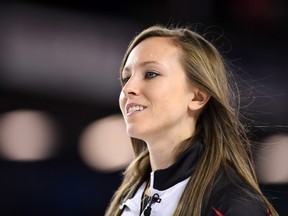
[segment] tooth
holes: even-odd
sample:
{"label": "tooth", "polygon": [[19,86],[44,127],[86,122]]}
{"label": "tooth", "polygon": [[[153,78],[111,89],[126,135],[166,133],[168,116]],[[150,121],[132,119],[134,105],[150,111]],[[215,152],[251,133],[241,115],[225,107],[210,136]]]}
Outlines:
{"label": "tooth", "polygon": [[133,106],[129,108],[128,111],[128,112],[141,111],[145,108],[142,106]]}

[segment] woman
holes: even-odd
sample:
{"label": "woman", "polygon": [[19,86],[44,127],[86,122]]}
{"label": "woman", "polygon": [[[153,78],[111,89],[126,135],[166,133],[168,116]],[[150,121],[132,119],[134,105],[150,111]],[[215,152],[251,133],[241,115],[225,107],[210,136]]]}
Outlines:
{"label": "woman", "polygon": [[243,126],[238,119],[238,110],[231,106],[236,100],[229,85],[227,72],[222,58],[213,45],[196,33],[186,28],[167,28],[160,26],[152,26],[136,36],[129,46],[121,64],[120,73],[123,88],[120,95],[119,104],[126,123],[127,131],[131,138],[135,154],[135,158],[125,172],[123,181],[106,212],[106,216],[129,215],[197,216],[202,215],[249,216],[278,215],[260,190],[256,179],[251,156],[250,145]]}

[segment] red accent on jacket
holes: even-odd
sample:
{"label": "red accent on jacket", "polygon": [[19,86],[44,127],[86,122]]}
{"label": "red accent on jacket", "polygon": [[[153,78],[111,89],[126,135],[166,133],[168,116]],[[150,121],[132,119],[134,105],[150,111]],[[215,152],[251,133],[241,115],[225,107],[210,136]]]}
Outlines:
{"label": "red accent on jacket", "polygon": [[217,216],[225,216],[223,214],[213,207],[212,208],[215,212]]}

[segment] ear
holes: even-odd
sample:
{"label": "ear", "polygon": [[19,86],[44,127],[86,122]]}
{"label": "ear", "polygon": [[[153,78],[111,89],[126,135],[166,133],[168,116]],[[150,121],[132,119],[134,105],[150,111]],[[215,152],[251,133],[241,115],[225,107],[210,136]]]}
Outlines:
{"label": "ear", "polygon": [[192,99],[191,100],[189,104],[189,109],[193,111],[201,110],[206,104],[208,102],[210,98],[210,94],[209,94],[205,91],[201,90],[197,88],[197,89],[194,90],[194,94]]}

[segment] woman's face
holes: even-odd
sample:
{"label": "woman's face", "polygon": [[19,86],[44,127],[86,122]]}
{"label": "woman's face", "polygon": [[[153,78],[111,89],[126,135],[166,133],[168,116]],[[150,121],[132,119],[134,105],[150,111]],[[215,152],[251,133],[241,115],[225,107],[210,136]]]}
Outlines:
{"label": "woman's face", "polygon": [[123,69],[121,79],[125,82],[119,98],[119,104],[126,123],[127,131],[130,136],[136,138],[141,139],[147,142],[152,142],[164,137],[171,139],[183,140],[192,136],[195,125],[194,124],[193,114],[189,108],[189,104],[194,95],[192,86],[188,84],[186,75],[179,61],[181,50],[172,43],[170,38],[153,37],[143,41],[134,48],[130,54]]}

